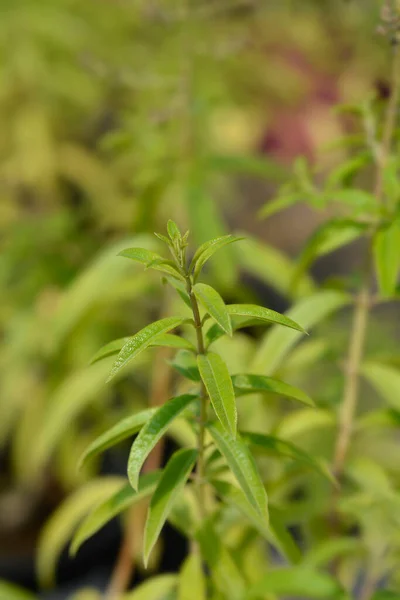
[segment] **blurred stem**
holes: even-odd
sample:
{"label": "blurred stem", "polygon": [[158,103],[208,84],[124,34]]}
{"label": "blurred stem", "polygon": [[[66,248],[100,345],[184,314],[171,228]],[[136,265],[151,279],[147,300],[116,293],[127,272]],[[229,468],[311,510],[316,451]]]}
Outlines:
{"label": "blurred stem", "polygon": [[[134,558],[135,540],[140,539],[144,526],[143,514],[132,507],[128,513],[123,539],[109,585],[105,595],[105,600],[119,600],[128,587],[130,582],[134,575],[134,569],[135,565]],[[171,348],[159,347],[155,349],[153,365],[149,407],[158,407],[168,400],[170,394],[171,380],[171,370],[168,363],[171,353]],[[142,473],[150,472],[161,467],[164,450],[164,440],[160,440],[147,459],[143,467]],[[169,288],[165,287],[162,316],[168,315],[169,297]]]}

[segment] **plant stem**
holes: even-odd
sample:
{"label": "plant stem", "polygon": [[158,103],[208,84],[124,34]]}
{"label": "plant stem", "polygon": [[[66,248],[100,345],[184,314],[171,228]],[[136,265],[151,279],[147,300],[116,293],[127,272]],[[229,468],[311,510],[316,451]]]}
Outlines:
{"label": "plant stem", "polygon": [[[200,515],[204,518],[206,513],[205,506],[205,489],[204,485],[205,475],[205,463],[204,459],[205,441],[205,426],[207,418],[207,397],[205,388],[202,382],[200,397],[200,413],[198,437],[198,457],[196,471],[196,476]],[[205,348],[203,336],[202,325],[198,303],[194,293],[191,278],[187,274],[186,279],[187,292],[188,292],[192,309],[197,341],[197,350],[198,354],[205,354]]]}

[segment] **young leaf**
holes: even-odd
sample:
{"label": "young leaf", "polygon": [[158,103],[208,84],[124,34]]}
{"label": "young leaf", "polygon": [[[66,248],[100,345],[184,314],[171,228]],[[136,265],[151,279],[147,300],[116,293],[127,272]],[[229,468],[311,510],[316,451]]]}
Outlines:
{"label": "young leaf", "polygon": [[189,269],[193,274],[194,280],[196,281],[204,265],[215,252],[227,245],[242,239],[229,234],[208,241],[201,245],[197,250],[191,262]]}
{"label": "young leaf", "polygon": [[[275,326],[267,332],[259,346],[252,364],[250,368],[253,372],[265,374],[272,374],[280,366],[282,361],[294,345],[298,342],[301,337],[301,333]],[[302,323],[307,330],[315,326],[330,315],[352,301],[351,296],[340,292],[328,290],[330,291],[322,291],[302,300],[297,304],[288,312],[288,316],[293,319]]]}
{"label": "young leaf", "polygon": [[157,409],[147,409],[128,417],[127,417],[105,432],[93,441],[85,451],[79,462],[79,469],[88,460],[107,449],[130,437],[139,431],[145,423],[147,423],[154,414]]}
{"label": "young leaf", "polygon": [[232,380],[236,396],[241,396],[246,394],[263,393],[271,393],[275,394],[299,401],[304,404],[313,407],[314,403],[309,396],[299,389],[286,383],[280,381],[273,378],[260,375],[243,374],[243,375],[238,374],[233,376],[232,375]]}
{"label": "young leaf", "polygon": [[364,363],[361,370],[362,374],[391,407],[397,410],[400,410],[400,370],[390,366],[371,361],[369,361]]}
{"label": "young leaf", "polygon": [[188,556],[184,563],[179,577],[178,594],[177,600],[206,600],[207,596],[206,583],[202,563],[199,554],[195,553]]}
{"label": "young leaf", "polygon": [[128,474],[129,480],[133,488],[137,491],[138,485],[139,473],[144,462],[151,451],[166,431],[173,420],[198,397],[194,395],[183,395],[172,398],[159,408],[156,411],[151,418],[141,430],[134,442],[131,449],[128,464]]}
{"label": "young leaf", "polygon": [[223,300],[217,291],[209,285],[198,283],[193,287],[196,297],[216,322],[228,335],[232,336],[232,326],[229,314],[226,306]]}
{"label": "young leaf", "polygon": [[273,436],[259,433],[247,432],[241,432],[241,436],[242,440],[250,445],[256,451],[276,454],[290,458],[294,460],[302,462],[306,464],[317,471],[332,482],[334,480],[332,475],[324,464],[320,462],[310,454],[308,454],[290,442],[278,438]]}
{"label": "young leaf", "polygon": [[161,471],[156,471],[144,474],[140,479],[138,491],[134,491],[129,483],[117,491],[103,502],[96,506],[88,515],[81,524],[73,537],[70,548],[70,553],[73,557],[84,542],[102,528],[105,524],[125,510],[149,496],[154,492],[161,476]]}
{"label": "young leaf", "polygon": [[210,520],[207,520],[196,533],[196,538],[199,543],[202,556],[207,563],[211,572],[216,587],[224,596],[230,600],[242,600],[245,589],[245,583],[237,566],[227,549],[223,544],[221,536],[216,533]]}
{"label": "young leaf", "polygon": [[205,386],[216,414],[223,427],[234,436],[236,435],[237,415],[234,391],[228,369],[222,358],[214,353],[210,352],[205,355],[198,355],[197,360],[198,366],[202,380]]}
{"label": "young leaf", "polygon": [[233,304],[227,306],[228,312],[231,316],[241,316],[269,323],[275,323],[305,333],[305,330],[298,324],[288,317],[270,309],[255,305],[243,304]]}
{"label": "young leaf", "polygon": [[156,253],[142,248],[129,248],[119,252],[119,256],[125,257],[144,264],[148,268],[152,268],[173,277],[184,281],[183,277],[173,262],[165,259]]}
{"label": "young leaf", "polygon": [[103,477],[92,480],[76,491],[54,512],[46,523],[41,532],[38,545],[37,562],[38,577],[42,587],[51,587],[54,583],[55,567],[62,550],[81,520],[94,506],[121,489],[126,480],[121,477]]}
{"label": "young leaf", "polygon": [[180,231],[176,223],[170,219],[167,224],[167,228],[168,234],[172,242],[178,241],[182,239]]}
{"label": "young leaf", "polygon": [[217,447],[226,460],[231,470],[235,476],[240,486],[250,503],[265,520],[268,525],[268,502],[266,492],[253,458],[245,443],[238,437],[235,439],[218,424],[208,424],[208,429]]}
{"label": "young leaf", "polygon": [[385,297],[389,297],[393,295],[396,289],[400,267],[400,222],[395,220],[390,225],[388,228],[379,230],[376,234],[374,240],[373,250],[378,282],[381,294]]}
{"label": "young leaf", "polygon": [[180,317],[169,317],[160,320],[148,325],[133,336],[129,340],[122,348],[107,380],[109,381],[131,360],[150,345],[157,335],[168,332],[183,323],[184,319]]}
{"label": "young leaf", "polygon": [[245,597],[248,600],[263,598],[268,594],[275,594],[281,596],[291,595],[298,596],[303,596],[312,599],[316,598],[325,600],[330,599],[344,600],[349,598],[334,579],[330,575],[319,573],[316,571],[298,566],[294,567],[284,568],[269,571],[262,579],[251,587]]}
{"label": "young leaf", "polygon": [[137,586],[133,591],[127,593],[123,596],[123,600],[165,600],[170,597],[170,594],[173,593],[177,586],[178,580],[178,576],[174,574],[166,574],[153,577]]}
{"label": "young leaf", "polygon": [[146,521],[144,537],[144,564],[147,566],[149,556],[159,536],[163,526],[176,499],[180,495],[195,464],[198,454],[197,450],[191,449],[180,449],[170,459],[167,464],[151,500]]}

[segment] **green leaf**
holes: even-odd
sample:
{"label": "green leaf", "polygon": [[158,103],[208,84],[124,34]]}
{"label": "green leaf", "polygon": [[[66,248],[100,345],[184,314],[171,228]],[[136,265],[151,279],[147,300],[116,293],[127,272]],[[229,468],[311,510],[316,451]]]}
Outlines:
{"label": "green leaf", "polygon": [[6,581],[0,580],[0,600],[37,600],[38,596],[13,584]]}
{"label": "green leaf", "polygon": [[193,353],[190,353],[184,350],[177,353],[173,360],[168,363],[179,372],[183,376],[192,381],[199,382],[201,381],[201,379],[197,364],[196,358]]}
{"label": "green leaf", "polygon": [[354,537],[341,537],[324,541],[312,548],[305,557],[303,561],[303,565],[309,568],[320,568],[324,566],[329,565],[332,561],[344,556],[351,554],[360,554],[364,549],[362,541],[358,538]]}
{"label": "green leaf", "polygon": [[260,375],[242,374],[238,374],[233,376],[232,375],[232,380],[236,396],[241,396],[246,394],[261,393],[271,393],[286,397],[300,402],[306,405],[313,407],[314,403],[310,397],[305,393],[302,390],[273,378]]}
{"label": "green leaf", "polygon": [[70,548],[70,554],[74,556],[77,552],[83,543],[103,527],[108,522],[119,514],[152,494],[155,490],[161,476],[161,471],[155,471],[143,475],[139,481],[139,487],[137,492],[133,490],[130,484],[127,484],[94,508],[83,521],[76,532],[72,540]]}
{"label": "green leaf", "polygon": [[279,196],[275,199],[270,200],[267,204],[263,206],[259,213],[260,218],[268,218],[299,203],[301,199],[299,192],[293,193],[288,192],[284,194]]}
{"label": "green leaf", "polygon": [[184,281],[183,277],[173,262],[165,259],[156,253],[142,248],[128,248],[122,251],[117,255],[131,259],[145,265],[148,268],[152,268],[173,277]]}
{"label": "green leaf", "polygon": [[269,323],[275,323],[305,333],[305,330],[297,323],[288,317],[270,309],[255,305],[245,304],[233,304],[227,306],[228,312],[231,316],[241,316],[256,320],[257,321],[261,321]]}
{"label": "green leaf", "polygon": [[236,435],[237,419],[237,415],[234,391],[232,383],[227,366],[221,357],[214,353],[210,352],[205,355],[198,355],[197,362],[201,377],[206,389],[216,414],[223,427],[234,436]]}
{"label": "green leaf", "polygon": [[288,595],[303,596],[309,599],[320,598],[326,600],[329,598],[334,599],[342,599],[349,598],[332,577],[326,574],[320,573],[314,570],[296,566],[297,567],[283,568],[269,571],[259,582],[251,586],[245,597],[247,599],[262,599],[267,594]]}
{"label": "green leaf", "polygon": [[94,440],[85,451],[79,462],[79,469],[87,461],[105,450],[130,437],[138,432],[150,419],[154,414],[157,409],[147,409],[126,418],[121,421]]}
{"label": "green leaf", "polygon": [[156,337],[152,342],[150,346],[159,346],[172,348],[183,349],[189,350],[193,352],[196,350],[193,344],[189,341],[182,337],[172,334],[162,334]]}
{"label": "green leaf", "polygon": [[336,418],[332,411],[319,409],[302,409],[302,410],[291,412],[282,419],[278,427],[278,432],[282,438],[289,438],[296,437],[321,428],[333,428],[336,424]]}
{"label": "green leaf", "polygon": [[168,234],[172,242],[174,242],[182,239],[180,231],[177,225],[173,220],[169,219],[167,223],[167,228]]}
{"label": "green leaf", "polygon": [[198,396],[188,394],[175,397],[169,400],[156,411],[151,418],[141,430],[134,442],[131,449],[128,464],[128,477],[133,488],[137,491],[138,487],[139,473],[144,462],[151,451],[163,435],[175,418],[195,400]]}
{"label": "green leaf", "polygon": [[198,283],[193,288],[196,297],[216,322],[228,335],[232,336],[232,326],[229,314],[226,306],[222,298],[216,290],[209,285]]}
{"label": "green leaf", "polygon": [[190,272],[193,272],[193,275],[195,282],[198,277],[204,265],[213,255],[216,252],[222,248],[234,242],[240,241],[243,238],[236,237],[230,234],[207,241],[197,249],[189,267]]}
{"label": "green leaf", "polygon": [[207,427],[218,449],[225,458],[229,467],[233,473],[245,495],[250,503],[265,520],[268,525],[268,502],[266,492],[254,460],[249,450],[244,442],[238,437],[235,439],[218,424],[209,424]]}
{"label": "green leaf", "polygon": [[221,536],[216,533],[209,518],[196,533],[196,538],[199,543],[202,556],[208,565],[216,586],[223,595],[230,600],[241,600],[245,589],[245,583],[239,570],[229,552],[222,542]]}
{"label": "green leaf", "polygon": [[361,373],[390,406],[400,411],[400,370],[390,366],[371,361],[363,363],[361,370]]}
{"label": "green leaf", "polygon": [[108,382],[131,360],[150,345],[159,334],[165,333],[183,323],[184,318],[178,317],[169,317],[160,320],[148,325],[133,336],[129,340],[122,348],[107,380]]}
{"label": "green leaf", "polygon": [[379,230],[374,237],[373,250],[379,288],[381,294],[385,297],[390,297],[394,295],[396,289],[400,267],[400,222],[397,220],[391,223],[389,227]]}
{"label": "green leaf", "polygon": [[270,528],[273,534],[272,544],[278,548],[284,557],[286,557],[291,563],[296,564],[302,560],[302,553],[294,540],[285,523],[281,511],[276,507],[270,505],[269,509],[270,521]]}
{"label": "green leaf", "polygon": [[[275,326],[266,333],[260,344],[250,367],[250,371],[267,375],[274,373],[293,346],[301,339],[301,333]],[[340,292],[330,290],[326,291],[324,290],[302,300],[288,311],[287,315],[296,321],[300,321],[307,330],[309,330],[321,322],[333,313],[351,302],[352,300],[351,296]]]}
{"label": "green leaf", "polygon": [[201,559],[197,552],[188,556],[185,561],[181,570],[179,578],[178,595],[177,600],[206,600],[207,596],[206,583]]}
{"label": "green leaf", "polygon": [[188,293],[187,294],[186,284],[182,282],[175,279],[172,279],[166,278],[167,283],[173,287],[186,305],[190,309],[192,309],[191,304],[191,302]]}
{"label": "green leaf", "polygon": [[53,513],[42,529],[38,543],[37,558],[37,569],[39,581],[43,587],[50,587],[54,584],[55,570],[56,564],[63,548],[71,537],[79,523],[94,506],[112,495],[124,485],[126,480],[121,477],[102,477],[87,483],[68,497]]}
{"label": "green leaf", "polygon": [[144,582],[139,585],[131,592],[124,595],[122,600],[167,600],[172,592],[176,589],[178,581],[178,576],[174,574],[167,574],[165,575],[160,575],[153,577],[149,580]]}
{"label": "green leaf", "polygon": [[400,596],[400,593],[398,592],[386,589],[384,590],[379,590],[372,596],[372,600],[399,600]]}
{"label": "green leaf", "polygon": [[327,478],[331,481],[334,481],[333,476],[325,465],[309,454],[299,448],[290,442],[281,439],[274,436],[258,433],[241,431],[241,436],[242,440],[250,445],[256,452],[256,450],[267,453],[278,454],[306,464]]}
{"label": "green leaf", "polygon": [[149,556],[157,540],[175,501],[179,497],[196,462],[198,454],[197,450],[191,449],[180,449],[169,460],[163,472],[160,480],[150,502],[145,528],[144,539],[144,563],[147,568]]}
{"label": "green leaf", "polygon": [[90,364],[93,364],[98,361],[108,357],[119,353],[122,348],[132,337],[127,337],[119,338],[108,343],[103,346],[90,360]]}

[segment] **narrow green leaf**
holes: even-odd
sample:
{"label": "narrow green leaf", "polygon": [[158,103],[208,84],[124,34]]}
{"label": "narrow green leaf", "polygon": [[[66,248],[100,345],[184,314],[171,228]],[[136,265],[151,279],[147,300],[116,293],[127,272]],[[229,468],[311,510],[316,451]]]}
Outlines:
{"label": "narrow green leaf", "polygon": [[13,584],[6,581],[0,580],[0,600],[37,600],[38,596],[18,586]]}
{"label": "narrow green leaf", "polygon": [[158,336],[154,339],[150,345],[151,347],[156,346],[168,347],[172,348],[183,349],[189,350],[193,352],[195,349],[194,345],[189,341],[182,337],[172,334],[165,333]]}
{"label": "narrow green leaf", "polygon": [[275,454],[287,457],[306,464],[333,482],[334,480],[333,476],[325,465],[309,454],[299,448],[292,443],[273,436],[259,433],[249,432],[241,432],[241,437],[243,441],[247,443],[256,451]]}
{"label": "narrow green leaf", "polygon": [[312,548],[305,557],[303,561],[303,565],[309,568],[320,568],[329,564],[334,560],[350,554],[360,554],[365,550],[362,542],[359,538],[353,537],[341,537],[324,541]]}
{"label": "narrow green leaf", "polygon": [[119,256],[125,257],[144,264],[148,268],[152,268],[184,281],[183,277],[173,262],[166,259],[154,252],[141,248],[129,248],[119,252]]}
{"label": "narrow green leaf", "polygon": [[79,462],[79,469],[88,460],[107,449],[128,438],[137,433],[150,419],[154,414],[157,409],[147,409],[131,416],[127,417],[105,432],[93,441],[85,451]]}
{"label": "narrow green leaf", "polygon": [[197,552],[188,556],[184,563],[179,576],[178,596],[177,600],[206,600],[207,596],[206,583],[201,559]]}
{"label": "narrow green leaf", "polygon": [[240,241],[243,238],[236,237],[230,234],[207,241],[201,245],[196,251],[189,268],[190,272],[193,272],[193,276],[195,281],[199,275],[205,263],[210,259],[213,254],[222,248],[234,242]]}
{"label": "narrow green leaf", "polygon": [[363,363],[361,370],[361,373],[390,406],[396,410],[400,410],[400,370],[391,366],[371,361]]}
{"label": "narrow green leaf", "polygon": [[302,390],[273,378],[260,375],[242,374],[244,375],[239,374],[232,376],[232,380],[236,396],[241,396],[246,394],[261,393],[271,393],[286,397],[295,400],[312,407],[314,403],[310,397],[305,393]]}
{"label": "narrow green leaf", "polygon": [[191,309],[191,302],[188,293],[187,294],[186,284],[181,281],[175,280],[177,279],[172,279],[166,278],[167,283],[173,287],[186,305],[187,307]]}
{"label": "narrow green leaf", "polygon": [[282,419],[278,427],[278,433],[283,439],[291,438],[307,434],[308,432],[323,428],[332,428],[336,426],[336,417],[330,410],[316,409],[302,409],[288,414]]}
{"label": "narrow green leaf", "polygon": [[137,586],[134,590],[124,595],[122,600],[167,600],[177,587],[178,580],[178,576],[174,574],[167,574],[163,575],[160,575],[153,577]]}
{"label": "narrow green leaf", "polygon": [[131,360],[150,345],[157,335],[168,332],[183,323],[184,318],[178,317],[170,317],[160,320],[148,325],[133,336],[129,340],[122,348],[107,380],[109,381]]}
{"label": "narrow green leaf", "polygon": [[207,520],[196,533],[196,538],[199,543],[202,556],[208,565],[216,587],[222,593],[224,598],[229,598],[229,600],[242,600],[245,589],[245,583],[239,570],[228,550],[223,544],[221,536],[216,533],[210,520]]}
{"label": "narrow green leaf", "polygon": [[208,425],[209,431],[217,447],[226,460],[230,468],[247,498],[250,503],[265,520],[268,525],[268,502],[266,492],[254,460],[246,444],[238,437],[235,439],[217,423]]}
{"label": "narrow green leaf", "polygon": [[255,305],[243,304],[233,304],[227,306],[228,312],[231,316],[241,316],[260,321],[278,324],[305,333],[305,330],[297,323],[288,317],[270,309]]}
{"label": "narrow green leaf", "polygon": [[55,569],[57,561],[63,548],[71,537],[79,523],[90,510],[94,506],[112,495],[124,485],[125,479],[121,477],[101,477],[93,480],[86,484],[69,496],[51,516],[42,529],[38,543],[37,558],[37,569],[39,581],[43,587],[51,587],[54,583]]}
{"label": "narrow green leaf", "polygon": [[161,476],[161,471],[155,471],[143,475],[139,481],[139,487],[137,492],[134,491],[129,483],[117,491],[103,502],[95,507],[88,515],[81,524],[73,537],[70,548],[70,554],[74,556],[77,552],[83,543],[103,527],[107,523],[112,519],[124,511],[152,494],[155,490]]}
{"label": "narrow green leaf", "polygon": [[396,289],[400,267],[400,222],[397,220],[391,223],[389,227],[379,230],[376,234],[374,240],[373,248],[375,264],[380,292],[385,297],[390,297],[394,295]]}
{"label": "narrow green leaf", "polygon": [[176,499],[180,495],[195,464],[198,454],[197,450],[191,449],[180,449],[169,460],[163,472],[160,480],[150,502],[145,528],[144,539],[144,563],[147,568],[147,565],[149,556],[158,538],[170,511]]}
{"label": "narrow green leaf", "polygon": [[93,364],[98,361],[108,357],[119,353],[122,348],[132,337],[127,337],[119,338],[108,343],[101,348],[90,360],[90,364]]}
{"label": "narrow green leaf", "polygon": [[283,568],[270,571],[260,581],[251,587],[245,597],[246,599],[262,599],[267,594],[288,595],[303,596],[309,599],[344,599],[349,598],[334,579],[329,575],[317,572],[311,569],[295,566],[297,567]]}
{"label": "narrow green leaf", "polygon": [[185,350],[178,352],[172,361],[168,363],[175,369],[184,377],[192,381],[198,382],[202,381],[201,380],[200,374],[197,366],[197,362],[196,358],[194,354]]}
{"label": "narrow green leaf", "polygon": [[141,430],[134,442],[131,449],[128,464],[128,477],[133,488],[137,491],[140,470],[144,462],[151,451],[161,438],[172,422],[182,411],[188,407],[191,402],[198,398],[197,396],[188,394],[175,397],[166,402],[165,404],[158,408],[151,418]]}
{"label": "narrow green leaf", "polygon": [[173,220],[169,219],[167,224],[167,228],[168,234],[172,242],[179,240],[181,240],[181,234],[179,229],[177,225]]}
{"label": "narrow green leaf", "polygon": [[[301,337],[301,333],[275,326],[274,325],[265,335],[256,353],[252,364],[249,369],[256,373],[267,375],[274,373],[288,353],[299,340]],[[350,295],[331,290],[327,291],[324,290],[302,300],[291,309],[286,315],[291,318],[302,323],[304,327],[308,330],[317,325],[333,313],[353,301]]]}
{"label": "narrow green leaf", "polygon": [[210,286],[202,283],[198,283],[193,287],[196,297],[216,322],[228,335],[232,336],[232,326],[229,313],[228,313],[227,308],[222,298],[216,290]]}
{"label": "narrow green leaf", "polygon": [[223,427],[234,436],[236,435],[237,415],[234,391],[232,383],[227,366],[221,357],[214,353],[210,352],[205,355],[200,355],[196,358],[201,377],[211,401],[215,412]]}

